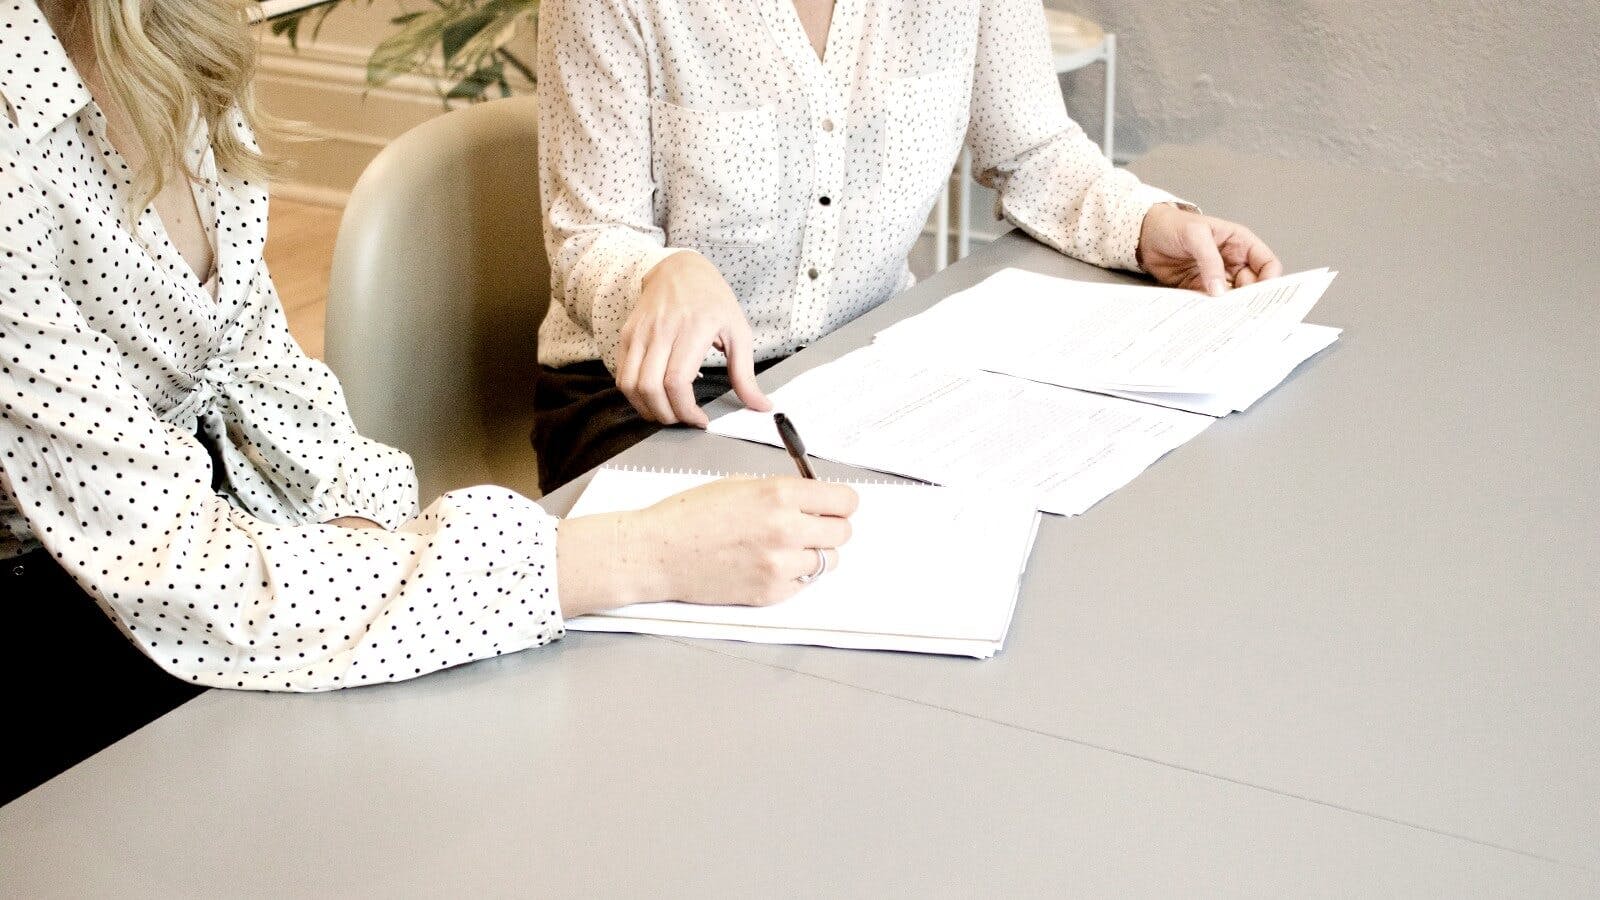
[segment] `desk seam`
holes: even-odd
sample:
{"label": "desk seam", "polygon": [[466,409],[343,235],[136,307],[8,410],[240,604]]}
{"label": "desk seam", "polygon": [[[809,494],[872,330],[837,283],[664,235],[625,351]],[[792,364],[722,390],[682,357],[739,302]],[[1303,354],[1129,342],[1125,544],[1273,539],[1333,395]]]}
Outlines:
{"label": "desk seam", "polygon": [[980,715],[951,707],[924,701],[779,664],[753,660],[696,642],[657,636],[660,640],[752,665],[783,671],[835,685],[990,724],[1004,728],[1164,767],[1289,799],[1298,800],[1341,812],[1391,824],[1591,874],[1600,874],[1600,870],[1585,865],[1402,819],[1284,790],[1114,747]]}

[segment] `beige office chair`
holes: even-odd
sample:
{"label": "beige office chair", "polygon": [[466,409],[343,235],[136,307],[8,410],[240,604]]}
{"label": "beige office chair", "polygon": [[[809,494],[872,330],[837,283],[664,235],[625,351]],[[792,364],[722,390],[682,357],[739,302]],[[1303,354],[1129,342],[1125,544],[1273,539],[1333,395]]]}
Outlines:
{"label": "beige office chair", "polygon": [[334,253],[327,310],[326,359],[343,383],[354,420],[363,433],[411,453],[416,463],[424,506],[444,490],[495,482],[537,497],[537,466],[530,442],[537,328],[548,306],[549,270],[543,240],[537,180],[535,99],[519,97],[458,109],[414,128],[386,147],[363,172],[345,209]]}

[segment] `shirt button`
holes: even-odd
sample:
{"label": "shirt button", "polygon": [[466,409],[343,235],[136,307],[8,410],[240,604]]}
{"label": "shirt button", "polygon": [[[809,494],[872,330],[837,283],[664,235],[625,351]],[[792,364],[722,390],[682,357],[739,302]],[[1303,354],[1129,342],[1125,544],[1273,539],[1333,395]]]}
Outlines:
{"label": "shirt button", "polygon": [[819,203],[823,206],[827,206],[831,205],[831,198],[828,196],[821,196],[819,199]]}
{"label": "shirt button", "polygon": [[820,123],[821,130],[830,134],[834,129],[834,121],[830,118],[825,118]]}
{"label": "shirt button", "polygon": [[820,273],[818,269],[813,267],[808,270],[807,277],[811,280],[816,280],[820,277]]}

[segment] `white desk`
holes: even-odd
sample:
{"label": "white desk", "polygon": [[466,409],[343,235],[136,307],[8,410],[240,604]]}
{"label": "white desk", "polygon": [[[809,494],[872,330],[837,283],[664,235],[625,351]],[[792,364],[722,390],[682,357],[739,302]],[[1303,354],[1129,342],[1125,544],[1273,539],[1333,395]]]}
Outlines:
{"label": "white desk", "polygon": [[[1592,252],[1595,200],[1531,198],[1193,150],[1156,152],[1135,167],[1148,180],[1257,227],[1294,269],[1327,263],[1343,273],[1310,318],[1347,327],[1342,339],[1252,411],[1218,423],[1078,521],[1050,520],[1042,530],[1007,649],[995,661],[971,668],[942,659],[731,645],[739,656],[1440,831],[1600,869],[1600,375],[1600,266]],[[762,377],[770,389],[800,369],[868,342],[876,328],[1007,265],[1087,278],[1114,279],[1014,235],[954,272],[891,303]],[[713,449],[709,438],[677,431],[623,458],[645,466],[680,459],[784,472],[785,457],[759,448]]]}
{"label": "white desk", "polygon": [[[1533,200],[1188,150],[1156,152],[1138,167],[1146,177],[1218,212],[1253,223],[1296,268],[1330,263],[1344,272],[1312,318],[1347,327],[1344,338],[1251,412],[1224,420],[1081,519],[1045,521],[1007,648],[993,661],[594,635],[401,685],[306,698],[211,692],[0,811],[0,893],[493,894],[1130,894],[1595,895],[1600,885],[1600,554],[1594,553],[1600,498],[1592,451],[1600,433],[1596,264],[1580,245],[1595,202],[1581,198]],[[875,329],[1009,264],[1082,277],[1113,277],[1008,237],[764,375],[768,386],[868,340]],[[788,472],[780,451],[674,430],[628,452],[623,461]],[[546,502],[561,511],[576,494],[567,489]]]}

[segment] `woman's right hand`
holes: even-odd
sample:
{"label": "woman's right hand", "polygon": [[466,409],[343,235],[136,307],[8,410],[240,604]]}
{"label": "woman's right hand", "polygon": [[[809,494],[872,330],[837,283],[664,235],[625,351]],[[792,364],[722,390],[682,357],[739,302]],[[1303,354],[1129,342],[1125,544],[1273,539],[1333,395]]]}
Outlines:
{"label": "woman's right hand", "polygon": [[760,411],[770,410],[770,402],[760,388],[755,376],[753,338],[749,323],[731,288],[708,260],[694,251],[682,251],[665,258],[643,277],[640,298],[621,330],[617,352],[616,384],[642,418],[663,424],[682,423],[704,428],[709,420],[697,403],[693,386],[708,351],[714,347],[726,355],[732,389],[747,407]]}
{"label": "woman's right hand", "polygon": [[805,585],[798,579],[817,570],[816,548],[827,554],[830,571],[839,564],[837,548],[848,540],[858,495],[848,486],[789,477],[754,479],[723,479],[673,496],[641,511],[574,518],[561,523],[557,544],[562,613],[568,617],[643,601],[670,600],[722,605],[771,605],[792,596]]}

